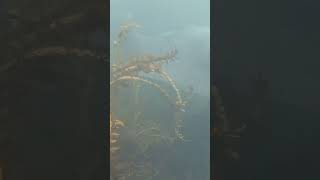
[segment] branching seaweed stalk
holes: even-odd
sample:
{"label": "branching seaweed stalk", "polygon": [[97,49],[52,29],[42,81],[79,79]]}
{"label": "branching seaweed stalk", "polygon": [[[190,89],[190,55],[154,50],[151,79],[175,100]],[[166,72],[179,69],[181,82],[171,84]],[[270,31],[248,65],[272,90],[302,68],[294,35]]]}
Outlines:
{"label": "branching seaweed stalk", "polygon": [[[157,127],[143,127],[142,129],[136,130],[134,137],[136,140],[145,136],[153,138],[160,138],[163,140],[169,140],[173,142],[177,140],[185,140],[183,135],[181,132],[183,121],[182,114],[187,103],[183,99],[180,91],[172,77],[162,68],[162,65],[174,61],[178,52],[175,48],[167,53],[159,55],[149,54],[145,54],[137,56],[125,58],[123,49],[124,43],[130,31],[135,28],[140,28],[141,26],[133,22],[129,22],[121,25],[120,31],[117,35],[116,39],[113,43],[114,53],[111,60],[110,85],[111,90],[115,90],[115,88],[128,87],[134,90],[134,98],[137,102],[138,92],[140,88],[139,82],[140,83],[153,87],[159,91],[175,108],[173,118],[174,116],[175,124],[174,132],[176,136],[174,138],[170,137],[164,137],[160,132],[161,130]],[[118,141],[120,135],[117,129],[116,124],[121,127],[125,126],[122,121],[112,119],[110,114],[110,135],[111,148],[115,148],[110,152],[115,154],[120,147],[114,146]],[[168,84],[174,94],[170,93],[157,81],[153,80],[153,77],[158,77]],[[116,101],[121,96],[114,94],[112,95],[118,97],[111,97],[112,101]],[[120,176],[124,179],[128,174]],[[134,106],[138,106],[136,101]],[[132,176],[131,172],[128,176]],[[136,122],[135,118],[132,119]]]}

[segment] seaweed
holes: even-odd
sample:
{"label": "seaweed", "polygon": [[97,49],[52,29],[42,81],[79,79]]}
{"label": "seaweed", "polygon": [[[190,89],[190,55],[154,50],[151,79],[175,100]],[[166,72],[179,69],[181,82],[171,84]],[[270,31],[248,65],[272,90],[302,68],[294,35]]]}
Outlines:
{"label": "seaweed", "polygon": [[[177,49],[173,49],[166,53],[157,55],[149,53],[132,57],[124,53],[124,49],[125,43],[130,32],[137,28],[143,27],[136,22],[126,22],[120,26],[120,30],[113,42],[111,51],[110,88],[110,102],[111,106],[110,111],[110,127],[111,174],[114,179],[151,179],[159,174],[159,168],[154,167],[154,163],[149,158],[154,152],[151,150],[158,145],[164,146],[169,150],[175,142],[182,141],[186,141],[182,132],[183,126],[183,115],[184,109],[187,103],[173,78],[167,73],[163,65],[168,64],[176,59]],[[159,119],[153,112],[152,108],[156,111],[159,106],[152,106],[156,102],[160,107],[165,108],[164,112],[170,112]],[[116,121],[113,116],[119,117],[122,121],[117,120],[121,125],[121,131],[114,125]],[[157,93],[161,96],[154,96],[151,103],[146,95],[149,93]],[[114,139],[115,131],[117,131],[116,135],[118,139]],[[120,145],[115,146],[116,142]]]}

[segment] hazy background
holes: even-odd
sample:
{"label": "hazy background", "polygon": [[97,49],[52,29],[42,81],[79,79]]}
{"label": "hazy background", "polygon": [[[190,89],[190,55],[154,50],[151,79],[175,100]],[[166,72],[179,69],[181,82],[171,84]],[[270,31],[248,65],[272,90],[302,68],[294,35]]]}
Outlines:
{"label": "hazy background", "polygon": [[210,11],[210,0],[137,0],[133,1],[127,0],[111,0],[110,4],[111,14],[111,41],[118,31],[121,24],[126,21],[131,20],[138,23],[143,26],[140,30],[131,33],[126,46],[130,52],[152,52],[156,54],[169,52],[167,51],[174,48],[178,50],[177,60],[167,66],[170,74],[176,79],[178,84],[185,86],[192,86],[196,92],[202,95],[209,96],[210,68]]}

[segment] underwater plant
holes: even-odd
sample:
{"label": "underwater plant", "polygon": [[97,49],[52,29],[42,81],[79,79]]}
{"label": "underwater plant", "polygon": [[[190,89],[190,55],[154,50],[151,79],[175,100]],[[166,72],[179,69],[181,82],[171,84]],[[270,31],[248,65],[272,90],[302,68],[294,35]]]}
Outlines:
{"label": "underwater plant", "polygon": [[[110,128],[110,144],[111,166],[112,179],[125,179],[129,177],[132,179],[151,179],[157,175],[159,171],[148,157],[152,153],[152,149],[158,144],[169,147],[172,143],[185,139],[182,132],[183,114],[186,104],[181,91],[172,77],[168,74],[163,66],[175,60],[178,52],[177,49],[173,49],[166,53],[158,55],[148,53],[132,57],[127,57],[124,51],[125,42],[130,32],[137,28],[141,28],[140,25],[134,22],[128,22],[120,25],[120,30],[112,44],[110,67]],[[160,94],[159,98],[154,97],[152,102],[163,103],[164,108],[167,108],[172,114],[163,115],[164,120],[159,119],[159,117],[154,117],[151,108],[145,95],[151,92]],[[115,116],[123,120],[115,120]]]}

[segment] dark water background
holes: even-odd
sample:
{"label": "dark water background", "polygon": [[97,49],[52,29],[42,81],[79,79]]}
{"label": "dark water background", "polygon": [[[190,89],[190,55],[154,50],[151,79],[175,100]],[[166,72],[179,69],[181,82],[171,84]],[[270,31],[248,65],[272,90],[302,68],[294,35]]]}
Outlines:
{"label": "dark water background", "polygon": [[[319,160],[319,112],[318,108],[320,100],[319,91],[319,55],[318,51],[320,37],[319,33],[320,26],[317,20],[320,16],[318,11],[319,1],[290,1],[286,0],[258,2],[251,0],[240,1],[232,0],[216,1],[212,10],[213,15],[215,38],[214,45],[215,51],[212,71],[215,80],[221,87],[225,86],[224,92],[232,91],[239,93],[243,96],[250,95],[251,77],[260,72],[268,82],[271,95],[269,99],[270,105],[269,118],[269,135],[263,141],[255,130],[254,125],[246,138],[247,142],[251,144],[242,150],[245,152],[256,151],[241,163],[242,168],[239,179],[314,179],[319,177],[316,164]],[[265,145],[257,149],[257,142]],[[235,95],[230,95],[231,99],[237,99]],[[234,90],[228,90],[231,85]]]}

